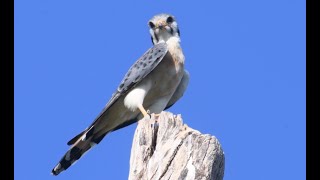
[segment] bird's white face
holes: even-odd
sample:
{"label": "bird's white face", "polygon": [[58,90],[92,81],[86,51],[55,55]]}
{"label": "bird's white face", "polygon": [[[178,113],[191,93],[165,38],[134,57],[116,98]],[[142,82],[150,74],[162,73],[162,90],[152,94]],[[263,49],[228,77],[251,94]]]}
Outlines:
{"label": "bird's white face", "polygon": [[168,41],[171,37],[175,37],[179,38],[180,34],[179,29],[177,23],[172,15],[166,14],[160,14],[155,16],[149,21],[149,23],[148,24],[150,28],[150,32],[153,44],[156,44],[160,42],[164,42]]}

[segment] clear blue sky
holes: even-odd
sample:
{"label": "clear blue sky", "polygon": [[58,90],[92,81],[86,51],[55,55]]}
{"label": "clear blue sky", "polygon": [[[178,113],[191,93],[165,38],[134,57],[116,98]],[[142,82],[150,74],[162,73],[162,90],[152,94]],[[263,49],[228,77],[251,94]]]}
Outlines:
{"label": "clear blue sky", "polygon": [[107,136],[101,143],[84,156],[74,165],[57,177],[51,176],[50,172],[68,148],[66,142],[89,125],[107,102],[132,63],[138,58],[152,45],[146,22],[154,15],[163,12],[176,16],[180,29],[183,49],[186,57],[186,67],[192,76],[185,96],[168,111],[182,115],[185,123],[201,132],[217,136],[226,155],[225,180],[258,180],[283,179],[298,180],[305,179],[306,147],[305,81],[306,75],[305,0],[278,0],[258,1],[254,0],[204,1],[175,2],[142,0],[138,1],[109,1],[55,0],[49,1],[33,0],[27,1],[15,0],[14,24],[15,29],[14,74],[14,122],[14,174],[16,180],[115,179],[127,179],[128,175],[131,144],[136,124],[130,126]]}

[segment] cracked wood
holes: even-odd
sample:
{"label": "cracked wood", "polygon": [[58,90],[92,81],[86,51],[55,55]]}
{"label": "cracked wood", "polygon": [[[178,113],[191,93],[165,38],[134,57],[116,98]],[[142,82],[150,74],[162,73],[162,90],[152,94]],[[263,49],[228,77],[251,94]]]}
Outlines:
{"label": "cracked wood", "polygon": [[191,128],[184,124],[180,115],[174,115],[168,112],[162,112],[157,121],[154,116],[148,120],[142,119],[139,123],[135,132],[131,151],[130,164],[129,180],[170,180],[222,180],[224,173],[224,154],[220,144],[217,138],[208,134],[202,134],[198,131]]}

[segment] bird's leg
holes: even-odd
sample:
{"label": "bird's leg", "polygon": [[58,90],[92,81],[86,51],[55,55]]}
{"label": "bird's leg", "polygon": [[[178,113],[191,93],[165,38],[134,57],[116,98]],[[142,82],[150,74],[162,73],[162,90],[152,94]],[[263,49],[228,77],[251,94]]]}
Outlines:
{"label": "bird's leg", "polygon": [[151,118],[151,116],[149,110],[147,112],[145,109],[142,105],[141,103],[139,106],[138,104],[138,107],[141,112],[144,116],[144,118]]}

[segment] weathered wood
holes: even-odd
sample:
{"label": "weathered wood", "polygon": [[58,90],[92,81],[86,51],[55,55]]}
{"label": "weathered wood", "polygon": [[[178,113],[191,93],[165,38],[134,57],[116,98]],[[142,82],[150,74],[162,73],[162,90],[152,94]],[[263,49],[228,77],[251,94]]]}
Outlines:
{"label": "weathered wood", "polygon": [[219,142],[215,137],[208,134],[202,134],[198,131],[191,128],[184,124],[180,115],[174,115],[168,112],[162,112],[158,118],[152,116],[151,119],[144,119],[139,122],[135,132],[131,152],[130,165],[129,180],[185,180],[222,180],[224,175],[224,154]]}

